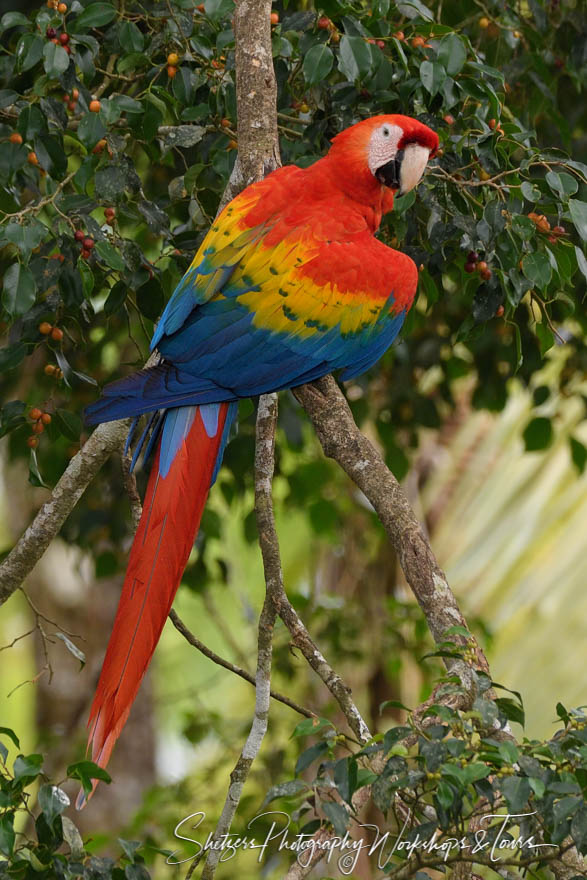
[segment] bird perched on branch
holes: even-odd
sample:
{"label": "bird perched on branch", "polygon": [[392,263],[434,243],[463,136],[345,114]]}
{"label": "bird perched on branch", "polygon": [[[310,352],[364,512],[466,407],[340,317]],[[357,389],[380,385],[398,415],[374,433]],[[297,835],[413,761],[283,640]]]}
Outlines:
{"label": "bird perched on branch", "polygon": [[355,124],[336,136],[327,155],[308,168],[283,167],[249,187],[227,205],[212,225],[191,265],[171,297],[156,328],[151,347],[161,355],[158,362],[106,387],[102,398],[88,408],[86,415],[89,424],[129,417],[151,414],[134,458],[150,433],[146,454],[156,448],[140,523],[134,540],[117,614],[90,714],[91,759],[104,768],[124,724],[161,633],[197,533],[209,489],[216,478],[239,399],[301,385],[338,369],[342,380],[361,374],[375,363],[395,339],[415,296],[418,272],[413,260],[374,238],[383,214],[391,210],[395,194],[402,195],[415,187],[438,146],[438,135],[417,120],[401,115],[380,115]]}

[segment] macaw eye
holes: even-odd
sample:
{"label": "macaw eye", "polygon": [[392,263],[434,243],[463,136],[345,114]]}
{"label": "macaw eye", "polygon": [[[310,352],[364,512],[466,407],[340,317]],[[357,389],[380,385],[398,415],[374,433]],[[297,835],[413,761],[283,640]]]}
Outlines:
{"label": "macaw eye", "polygon": [[390,133],[389,129],[387,128],[383,128],[383,135],[384,137],[388,137]]}

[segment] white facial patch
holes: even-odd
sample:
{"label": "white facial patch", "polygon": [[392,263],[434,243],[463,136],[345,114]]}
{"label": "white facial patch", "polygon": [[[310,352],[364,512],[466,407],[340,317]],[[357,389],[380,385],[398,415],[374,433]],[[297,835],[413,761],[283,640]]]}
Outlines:
{"label": "white facial patch", "polygon": [[400,194],[402,195],[413,189],[420,181],[429,158],[430,152],[428,148],[415,143],[410,143],[404,149],[404,155],[401,162],[400,175]]}
{"label": "white facial patch", "polygon": [[377,170],[395,158],[398,150],[398,145],[403,135],[403,131],[399,126],[385,123],[380,126],[372,133],[368,150],[368,163],[370,171],[374,176]]}

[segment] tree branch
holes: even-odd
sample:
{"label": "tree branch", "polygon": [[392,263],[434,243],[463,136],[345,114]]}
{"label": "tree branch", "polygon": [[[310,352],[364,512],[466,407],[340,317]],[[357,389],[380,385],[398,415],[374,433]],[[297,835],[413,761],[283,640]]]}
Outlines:
{"label": "tree branch", "polygon": [[[169,618],[175,627],[186,640],[191,645],[213,662],[242,678],[254,686],[256,682],[255,677],[246,671],[226,660],[217,654],[202,642],[187,628],[185,624],[173,609],[169,612]],[[309,718],[316,717],[314,713],[282,694],[273,690],[270,693],[273,699],[282,703],[302,715]]]}
{"label": "tree branch", "polygon": [[21,584],[40,559],[83,494],[85,490],[112,452],[119,448],[128,429],[127,421],[116,421],[100,425],[77,454],[73,457],[53,490],[49,499],[43,505],[32,522],[0,566],[0,604],[4,603]]}
{"label": "tree branch", "polygon": [[[327,376],[313,383],[294,389],[294,394],[306,411],[311,420],[326,456],[333,458],[362,491],[375,510],[396,552],[406,578],[425,616],[429,628],[437,644],[445,641],[447,628],[458,625],[469,629],[455,598],[402,488],[385,464],[379,453],[357,427],[347,402],[332,376]],[[447,667],[459,676],[466,692],[474,699],[476,689],[471,668],[463,660],[447,659]],[[489,668],[486,658],[475,640],[471,638],[476,654],[476,666],[487,672]]]}

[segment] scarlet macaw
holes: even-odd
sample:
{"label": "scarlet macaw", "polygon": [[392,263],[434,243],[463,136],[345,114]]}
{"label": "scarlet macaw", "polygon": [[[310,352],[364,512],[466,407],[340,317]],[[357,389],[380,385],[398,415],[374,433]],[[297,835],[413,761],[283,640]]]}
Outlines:
{"label": "scarlet macaw", "polygon": [[300,385],[341,368],[341,379],[348,379],[370,368],[396,338],[416,292],[418,272],[412,259],[374,238],[383,214],[392,209],[394,193],[404,194],[416,186],[438,146],[437,134],[417,120],[401,115],[381,115],[357,123],[336,136],[327,155],[306,169],[286,165],[243,191],[218,216],[164,310],[150,345],[160,354],[160,361],[106,387],[103,397],[87,409],[88,424],[129,417],[152,412],[150,447],[157,443],[141,520],[134,540],[116,618],[90,714],[92,759],[104,768],[123,727],[162,630],[194,542],[209,489],[216,478],[239,399]]}

